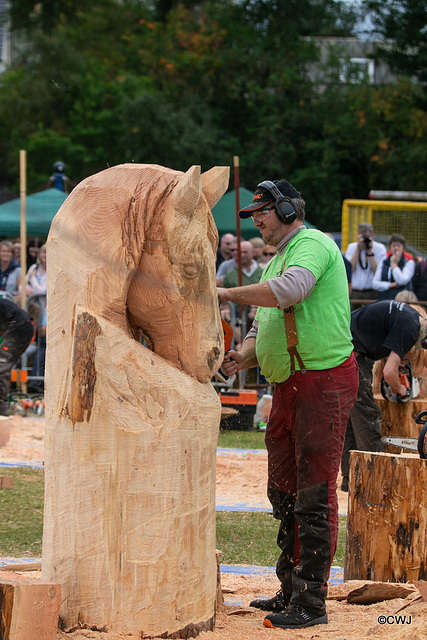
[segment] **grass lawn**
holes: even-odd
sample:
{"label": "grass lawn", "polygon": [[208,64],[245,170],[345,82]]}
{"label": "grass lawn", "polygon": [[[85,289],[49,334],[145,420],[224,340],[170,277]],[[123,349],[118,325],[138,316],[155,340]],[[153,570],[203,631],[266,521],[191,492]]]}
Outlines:
{"label": "grass lawn", "polygon": [[233,448],[256,449],[266,449],[264,438],[266,434],[257,430],[251,431],[220,430],[218,441],[218,447],[223,448]]}
{"label": "grass lawn", "polygon": [[[279,523],[270,514],[265,513],[218,512],[216,517],[217,525],[217,539],[216,546],[222,553],[221,564],[246,564],[260,566],[275,566],[276,561],[279,554],[279,549],[276,544],[276,540]],[[344,563],[346,524],[347,518],[342,515],[339,519],[339,529],[337,551],[332,565],[342,567]]]}
{"label": "grass lawn", "polygon": [[26,467],[1,469],[1,475],[13,476],[14,484],[13,489],[0,489],[0,555],[15,557],[40,557],[42,545],[44,486],[44,470],[27,468]]}
{"label": "grass lawn", "polygon": [[[44,469],[22,468],[4,468],[0,474],[13,476],[14,488],[0,490],[0,556],[21,557],[40,557],[42,545],[44,487]],[[276,541],[278,522],[268,513],[217,512],[217,548],[224,553],[220,561],[224,564],[246,564],[260,566],[274,566],[278,555]],[[265,448],[263,432],[253,431],[230,431],[220,431],[218,447],[259,449]],[[337,553],[334,562],[335,566],[343,566],[345,545],[346,517],[340,517],[340,524]]]}

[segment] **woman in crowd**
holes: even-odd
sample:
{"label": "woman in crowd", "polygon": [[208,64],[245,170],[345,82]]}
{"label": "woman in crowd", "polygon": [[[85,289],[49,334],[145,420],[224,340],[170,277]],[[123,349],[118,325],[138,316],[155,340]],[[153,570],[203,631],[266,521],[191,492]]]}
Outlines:
{"label": "woman in crowd", "polygon": [[274,246],[269,245],[265,245],[262,250],[262,255],[259,261],[258,260],[259,266],[264,269],[272,258],[277,254],[276,250]]}
{"label": "woman in crowd", "polygon": [[14,266],[20,267],[21,265],[21,245],[20,238],[16,238],[12,240],[11,244],[12,244],[13,256],[12,263],[16,265]]}
{"label": "woman in crowd", "polygon": [[411,282],[415,269],[415,263],[412,256],[405,251],[406,242],[404,237],[401,234],[395,233],[390,236],[388,243],[389,249],[385,258],[379,263],[372,283],[372,287],[379,292],[378,297],[379,300],[390,299],[394,299],[397,293],[406,289],[411,290]]}
{"label": "woman in crowd", "polygon": [[[46,252],[46,244],[43,244],[40,248],[37,255],[36,263],[29,267],[26,277],[27,295],[42,294],[47,294],[47,275]],[[46,306],[46,300],[45,296],[41,296],[38,300],[42,314]]]}
{"label": "woman in crowd", "polygon": [[14,264],[12,259],[13,257],[13,253],[12,244],[8,241],[4,240],[0,242],[0,291],[8,293],[12,296],[16,296],[19,284],[20,283],[21,269]]}
{"label": "woman in crowd", "polygon": [[45,244],[40,247],[35,264],[31,265],[28,270],[26,278],[27,288],[27,292],[29,295],[34,294],[45,294],[47,291],[47,280],[46,257],[46,246]]}

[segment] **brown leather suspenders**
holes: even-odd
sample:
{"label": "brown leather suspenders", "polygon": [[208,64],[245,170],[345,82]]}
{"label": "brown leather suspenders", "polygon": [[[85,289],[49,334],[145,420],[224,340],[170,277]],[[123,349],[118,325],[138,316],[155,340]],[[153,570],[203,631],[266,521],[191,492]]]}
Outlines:
{"label": "brown leather suspenders", "polygon": [[286,335],[287,339],[288,351],[290,355],[291,375],[294,375],[296,371],[295,366],[295,357],[299,365],[302,374],[306,374],[306,369],[301,357],[297,350],[298,340],[295,317],[293,305],[283,310]]}

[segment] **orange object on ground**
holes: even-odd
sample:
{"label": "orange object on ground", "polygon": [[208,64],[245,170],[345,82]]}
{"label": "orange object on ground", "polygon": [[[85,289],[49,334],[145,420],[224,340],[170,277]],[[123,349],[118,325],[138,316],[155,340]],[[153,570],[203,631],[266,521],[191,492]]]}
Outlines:
{"label": "orange object on ground", "polygon": [[252,390],[232,389],[232,390],[218,393],[222,404],[257,405],[257,390]]}
{"label": "orange object on ground", "polygon": [[11,372],[11,381],[14,382],[20,381],[23,382],[27,382],[28,380],[28,374],[27,370],[20,370],[12,369]]}

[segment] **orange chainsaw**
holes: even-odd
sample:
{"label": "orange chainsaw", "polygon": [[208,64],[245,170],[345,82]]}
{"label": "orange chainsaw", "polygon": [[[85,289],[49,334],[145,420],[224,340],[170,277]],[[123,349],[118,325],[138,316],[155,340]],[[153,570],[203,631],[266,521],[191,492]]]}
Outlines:
{"label": "orange chainsaw", "polygon": [[383,375],[380,382],[380,389],[383,396],[386,400],[394,402],[404,403],[416,397],[420,391],[420,387],[418,379],[413,376],[411,365],[409,361],[403,361],[399,366],[399,381],[406,388],[406,393],[403,395],[398,394],[385,380]]}
{"label": "orange chainsaw", "polygon": [[[232,344],[233,338],[233,330],[228,322],[221,318],[221,320],[224,336],[224,353],[226,354],[230,349]],[[236,378],[235,374],[227,378],[226,378],[219,369],[215,375],[216,379],[230,387],[232,386]]]}

